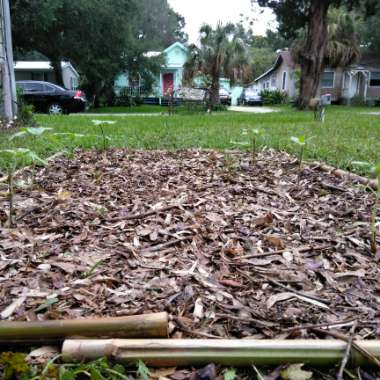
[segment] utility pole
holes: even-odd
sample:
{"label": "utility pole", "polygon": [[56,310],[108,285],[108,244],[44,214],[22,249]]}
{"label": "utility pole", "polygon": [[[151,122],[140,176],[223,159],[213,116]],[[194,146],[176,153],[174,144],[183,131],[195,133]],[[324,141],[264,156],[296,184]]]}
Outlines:
{"label": "utility pole", "polygon": [[8,120],[12,120],[17,113],[17,102],[15,78],[14,71],[13,50],[12,45],[11,24],[10,13],[9,0],[0,0],[0,65],[1,69],[2,97],[2,116]]}

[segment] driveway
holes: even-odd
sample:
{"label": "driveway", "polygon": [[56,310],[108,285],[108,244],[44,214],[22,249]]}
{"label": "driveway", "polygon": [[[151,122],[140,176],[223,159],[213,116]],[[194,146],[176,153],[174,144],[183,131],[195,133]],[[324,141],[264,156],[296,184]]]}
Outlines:
{"label": "driveway", "polygon": [[273,108],[258,106],[260,107],[250,107],[236,106],[232,106],[227,108],[229,109],[227,110],[237,112],[256,113],[268,113],[279,112],[279,110],[277,109],[273,109]]}

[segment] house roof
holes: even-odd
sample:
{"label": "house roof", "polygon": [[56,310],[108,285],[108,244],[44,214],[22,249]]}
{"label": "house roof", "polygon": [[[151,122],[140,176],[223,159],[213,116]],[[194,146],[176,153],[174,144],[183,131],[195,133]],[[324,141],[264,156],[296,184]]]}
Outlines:
{"label": "house roof", "polygon": [[380,68],[380,53],[362,53],[361,57],[357,63],[351,66],[355,68],[360,67],[366,67],[364,68],[371,67],[376,67]]}
{"label": "house roof", "polygon": [[183,44],[179,42],[175,42],[164,50],[164,53],[167,53],[177,47],[178,47],[184,51],[187,52],[188,50]]}
{"label": "house roof", "polygon": [[265,77],[278,69],[279,66],[284,62],[286,66],[287,66],[292,69],[294,69],[296,65],[296,64],[293,59],[291,53],[288,51],[280,51],[277,57],[275,62],[272,67],[257,78],[253,81],[255,82]]}
{"label": "house roof", "polygon": [[[14,64],[14,68],[15,70],[24,71],[53,71],[53,67],[51,66],[51,62],[47,61],[16,61]],[[61,64],[62,69],[68,67],[79,77],[79,74],[75,69],[70,62],[66,61],[62,61]]]}

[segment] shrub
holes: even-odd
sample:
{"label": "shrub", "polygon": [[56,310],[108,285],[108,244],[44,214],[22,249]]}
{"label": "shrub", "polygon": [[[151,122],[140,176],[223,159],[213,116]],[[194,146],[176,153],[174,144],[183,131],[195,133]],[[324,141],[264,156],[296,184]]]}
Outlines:
{"label": "shrub", "polygon": [[22,90],[19,88],[17,88],[17,103],[18,107],[17,120],[17,125],[26,126],[32,126],[36,125],[36,123],[34,119],[34,108],[33,106],[26,103],[23,99],[22,94]]}
{"label": "shrub", "polygon": [[124,88],[121,88],[118,94],[115,99],[115,105],[118,106],[130,106],[128,107],[135,105],[134,99],[133,98],[130,94],[129,89],[126,87],[122,87]]}
{"label": "shrub", "polygon": [[203,113],[206,111],[206,107],[205,103],[201,101],[197,101],[185,100],[179,108],[179,112],[186,114],[194,114]]}
{"label": "shrub", "polygon": [[212,111],[215,112],[220,112],[227,111],[228,108],[227,105],[220,103],[219,104],[215,104],[212,108]]}
{"label": "shrub", "polygon": [[261,95],[264,104],[268,104],[272,105],[277,104],[281,104],[285,103],[286,99],[286,93],[276,89],[277,90],[271,90],[265,89],[260,92],[260,97]]}
{"label": "shrub", "polygon": [[356,95],[350,99],[349,104],[353,106],[363,106],[367,105],[366,102],[362,96]]}

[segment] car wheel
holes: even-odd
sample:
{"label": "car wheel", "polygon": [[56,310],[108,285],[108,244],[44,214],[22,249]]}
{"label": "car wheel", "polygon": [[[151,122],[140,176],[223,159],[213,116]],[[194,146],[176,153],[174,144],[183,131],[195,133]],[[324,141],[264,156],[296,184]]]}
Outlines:
{"label": "car wheel", "polygon": [[64,113],[64,110],[60,103],[53,103],[49,105],[48,109],[48,113],[51,115],[60,115]]}

